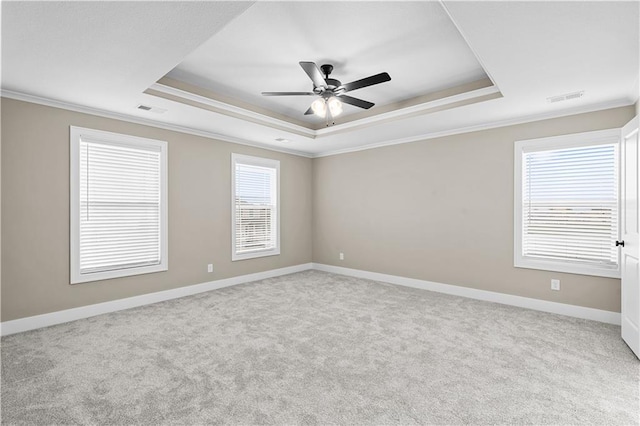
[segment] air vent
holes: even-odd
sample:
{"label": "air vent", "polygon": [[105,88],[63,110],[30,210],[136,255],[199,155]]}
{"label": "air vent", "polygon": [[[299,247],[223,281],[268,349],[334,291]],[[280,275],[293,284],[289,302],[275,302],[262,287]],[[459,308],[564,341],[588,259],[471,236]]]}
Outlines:
{"label": "air vent", "polygon": [[554,103],[569,100],[581,98],[584,94],[584,91],[577,91],[579,92],[574,92],[566,94],[550,97],[546,98],[549,103]]}
{"label": "air vent", "polygon": [[161,114],[167,111],[166,109],[156,107],[140,104],[138,106],[137,104],[137,109],[145,111],[148,111],[156,113]]}

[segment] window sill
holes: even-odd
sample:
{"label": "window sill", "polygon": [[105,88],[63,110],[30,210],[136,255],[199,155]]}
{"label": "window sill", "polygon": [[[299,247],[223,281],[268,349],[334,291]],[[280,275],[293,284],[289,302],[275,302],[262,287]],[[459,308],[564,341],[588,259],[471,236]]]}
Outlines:
{"label": "window sill", "polygon": [[79,284],[89,282],[132,276],[167,271],[168,269],[166,262],[161,264],[134,268],[100,272],[82,274],[78,272],[72,272],[71,277],[70,284]]}
{"label": "window sill", "polygon": [[563,262],[558,262],[529,259],[516,259],[514,263],[514,267],[519,268],[568,273],[580,275],[594,276],[608,278],[621,278],[620,268],[612,269],[600,268],[582,265]]}
{"label": "window sill", "polygon": [[271,249],[269,250],[264,250],[246,253],[239,254],[233,253],[232,256],[232,261],[236,261],[245,260],[262,257],[273,256],[280,255],[280,249]]}

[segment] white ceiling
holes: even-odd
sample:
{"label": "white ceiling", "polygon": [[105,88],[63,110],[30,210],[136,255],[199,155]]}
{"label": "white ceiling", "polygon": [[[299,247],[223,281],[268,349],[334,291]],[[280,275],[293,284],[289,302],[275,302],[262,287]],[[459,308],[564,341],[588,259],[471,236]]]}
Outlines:
{"label": "white ceiling", "polygon": [[[362,89],[349,94],[382,105],[390,104],[487,77],[484,71],[439,2],[335,2],[330,4],[315,2],[262,2],[254,5],[184,59],[168,76],[250,104],[256,105],[299,120],[323,120],[315,116],[303,116],[315,97],[262,97],[261,91],[311,91],[314,85],[298,64],[302,60],[335,65],[331,77],[346,83],[386,71],[393,77],[390,82]],[[344,115],[362,111],[356,107],[346,105]]]}
{"label": "white ceiling", "polygon": [[[2,2],[2,96],[61,106],[249,144],[313,156],[421,139],[485,127],[632,104],[638,99],[640,2],[443,2],[323,2],[263,2]],[[255,94],[260,91],[308,90],[308,79],[296,62],[303,60],[335,64],[334,76],[345,82],[387,70],[393,81],[354,92],[355,96],[378,103],[371,111],[393,102],[473,80],[485,72],[496,85],[426,102],[314,131],[285,118],[305,111],[308,99],[287,103],[292,98],[266,99]],[[221,95],[208,98],[156,84],[166,74]],[[545,98],[584,89],[585,93],[581,99],[551,104]],[[219,99],[235,99],[269,111],[263,114]],[[163,114],[139,111],[135,107],[141,103],[168,110]],[[457,107],[455,101],[473,99],[473,103]]]}

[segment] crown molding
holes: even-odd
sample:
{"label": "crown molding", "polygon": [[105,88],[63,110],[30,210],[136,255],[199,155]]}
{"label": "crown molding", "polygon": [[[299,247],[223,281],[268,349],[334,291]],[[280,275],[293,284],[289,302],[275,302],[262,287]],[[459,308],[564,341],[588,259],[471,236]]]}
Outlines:
{"label": "crown molding", "polygon": [[313,155],[313,158],[318,158],[349,153],[395,145],[422,141],[437,138],[503,127],[550,119],[558,118],[585,113],[633,105],[635,103],[628,100],[622,99],[574,109],[534,115],[529,116],[497,121],[483,124],[464,127],[438,132],[429,133],[377,143],[370,144],[349,148],[323,152]]}
{"label": "crown molding", "polygon": [[354,128],[374,125],[384,121],[389,121],[402,119],[411,116],[432,112],[431,110],[436,109],[440,110],[447,106],[462,103],[473,103],[472,101],[478,99],[485,100],[482,98],[494,95],[501,98],[501,94],[496,86],[490,86],[441,98],[407,107],[344,123],[316,130],[316,138],[319,138],[346,131]]}
{"label": "crown molding", "polygon": [[216,112],[241,118],[281,130],[285,130],[299,135],[315,139],[316,131],[287,121],[275,118],[207,97],[198,94],[159,83],[154,83],[144,92],[155,97],[159,93],[170,96],[169,100],[184,99],[194,103],[208,106]]}
{"label": "crown molding", "polygon": [[228,136],[155,121],[138,117],[50,99],[3,89],[0,93],[0,97],[18,100],[83,113],[109,118],[192,135],[278,152],[309,158],[318,158],[355,152],[395,145],[416,142],[443,137],[538,121],[615,108],[633,105],[635,101],[623,99],[567,110],[496,121],[484,124],[457,128],[439,132],[434,132],[377,143],[342,149],[320,152],[315,154],[293,150],[276,148]]}
{"label": "crown molding", "polygon": [[[466,104],[502,96],[497,87],[493,85],[470,90],[423,102],[419,104],[400,108],[394,110],[315,130],[237,106],[188,90],[167,84],[156,82],[145,91],[146,94],[219,113],[244,119],[276,129],[288,131],[312,139],[316,139],[351,130],[384,122],[402,119],[407,117],[431,112],[462,104]],[[478,83],[473,82],[462,86],[467,86]]]}
{"label": "crown molding", "polygon": [[278,152],[309,158],[314,157],[310,153],[282,148],[271,147],[266,145],[250,142],[242,139],[216,133],[198,130],[190,128],[156,121],[134,116],[80,105],[37,96],[14,91],[2,89],[0,92],[0,97],[22,101],[82,113],[153,127],[207,138],[237,144]]}

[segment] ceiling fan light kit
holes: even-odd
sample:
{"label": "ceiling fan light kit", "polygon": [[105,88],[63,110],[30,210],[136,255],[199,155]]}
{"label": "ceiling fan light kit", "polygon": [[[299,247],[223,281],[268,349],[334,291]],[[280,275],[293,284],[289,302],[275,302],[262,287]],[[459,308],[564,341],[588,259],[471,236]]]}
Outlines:
{"label": "ceiling fan light kit", "polygon": [[327,106],[324,98],[320,98],[316,100],[311,104],[311,108],[314,114],[320,117],[324,117],[326,116]]}
{"label": "ceiling fan light kit", "polygon": [[332,96],[327,99],[323,98],[316,99],[311,105],[311,108],[314,114],[322,118],[325,118],[328,110],[331,116],[332,117],[336,117],[341,114],[343,110],[343,106],[339,99],[334,96]]}
{"label": "ceiling fan light kit", "polygon": [[329,116],[327,112],[333,117],[340,115],[343,110],[343,102],[364,109],[369,109],[376,104],[364,100],[345,95],[346,92],[382,83],[391,80],[389,74],[385,72],[381,73],[355,81],[343,85],[339,80],[328,77],[333,70],[333,66],[329,64],[323,64],[320,68],[313,62],[307,62],[303,61],[299,63],[305,72],[313,82],[313,92],[262,92],[262,96],[320,96],[320,98],[315,100],[304,114],[307,115],[314,114],[320,117],[327,119],[327,126]]}
{"label": "ceiling fan light kit", "polygon": [[342,102],[340,102],[337,97],[332,97],[327,100],[327,104],[332,117],[335,117],[342,113],[343,109],[343,107]]}

